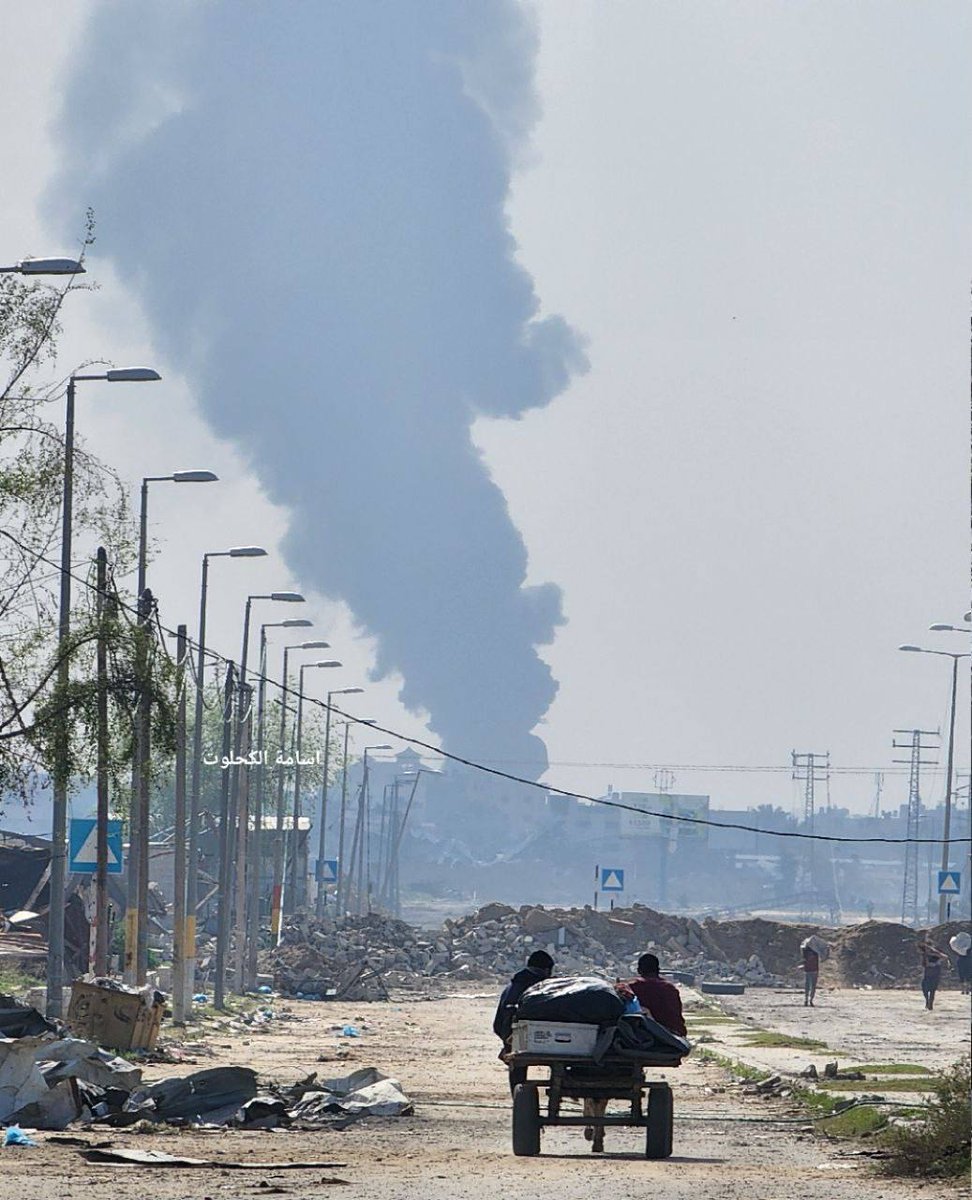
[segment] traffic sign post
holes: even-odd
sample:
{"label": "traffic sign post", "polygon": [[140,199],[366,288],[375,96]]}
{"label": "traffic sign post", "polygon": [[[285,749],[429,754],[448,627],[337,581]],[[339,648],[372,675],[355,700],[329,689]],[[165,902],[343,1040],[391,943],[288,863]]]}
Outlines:
{"label": "traffic sign post", "polygon": [[961,875],[959,871],[955,870],[938,870],[938,894],[948,896],[961,894]]}
{"label": "traffic sign post", "polygon": [[595,866],[594,910],[598,910],[599,892],[620,893],[624,891],[624,869]]}
{"label": "traffic sign post", "polygon": [[945,903],[945,921],[951,920],[951,897],[961,895],[961,873],[957,870],[938,870],[938,893]]}
{"label": "traffic sign post", "polygon": [[339,859],[318,859],[316,862],[316,881],[319,885],[336,884],[338,880],[338,873]]}
{"label": "traffic sign post", "polygon": [[[98,823],[96,818],[71,818],[69,825],[69,854],[68,871],[77,874],[95,874],[97,870],[97,835]],[[107,874],[123,874],[122,820],[110,820],[106,822],[107,830]]]}

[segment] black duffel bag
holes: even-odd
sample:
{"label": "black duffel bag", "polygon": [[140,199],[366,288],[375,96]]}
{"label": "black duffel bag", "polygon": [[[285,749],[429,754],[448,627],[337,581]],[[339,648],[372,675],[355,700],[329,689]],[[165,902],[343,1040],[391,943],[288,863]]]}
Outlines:
{"label": "black duffel bag", "polygon": [[516,1009],[516,1019],[601,1025],[616,1022],[624,1011],[625,1003],[609,982],[593,977],[563,977],[545,980],[530,987],[521,996]]}

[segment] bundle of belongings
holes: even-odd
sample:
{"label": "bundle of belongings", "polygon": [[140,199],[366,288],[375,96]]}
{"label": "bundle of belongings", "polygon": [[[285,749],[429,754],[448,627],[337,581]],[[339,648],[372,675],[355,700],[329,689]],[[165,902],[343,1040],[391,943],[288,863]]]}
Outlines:
{"label": "bundle of belongings", "polygon": [[[692,1049],[688,1040],[672,1032],[649,1015],[636,1010],[637,1005],[624,985],[617,986],[595,977],[563,977],[544,980],[525,990],[516,1007],[515,1021],[523,1023],[539,1022],[567,1026],[597,1026],[597,1032],[586,1055],[599,1064],[607,1057],[648,1061],[655,1065],[677,1065]],[[556,1037],[550,1048],[553,1053],[557,1052]]]}
{"label": "bundle of belongings", "polygon": [[814,934],[801,941],[799,947],[802,952],[809,950],[817,954],[821,962],[828,960],[830,953],[830,945],[822,938],[818,935]]}

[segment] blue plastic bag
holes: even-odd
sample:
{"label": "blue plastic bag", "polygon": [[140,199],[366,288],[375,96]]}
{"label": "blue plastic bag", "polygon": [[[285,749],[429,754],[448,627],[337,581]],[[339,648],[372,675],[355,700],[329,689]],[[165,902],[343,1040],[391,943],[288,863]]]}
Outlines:
{"label": "blue plastic bag", "polygon": [[4,1138],[3,1146],[16,1146],[35,1147],[39,1144],[32,1139],[20,1129],[19,1125],[15,1124],[7,1127]]}

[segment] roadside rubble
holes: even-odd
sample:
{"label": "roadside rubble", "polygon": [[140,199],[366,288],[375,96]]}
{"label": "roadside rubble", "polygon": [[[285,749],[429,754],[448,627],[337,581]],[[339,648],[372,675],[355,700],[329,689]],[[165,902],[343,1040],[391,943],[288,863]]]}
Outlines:
{"label": "roadside rubble", "polygon": [[410,1116],[414,1107],[398,1082],[370,1066],[343,1076],[318,1080],[316,1071],[294,1085],[260,1085],[255,1071],[246,1066],[219,1066],[144,1084],[141,1068],[87,1040],[69,1035],[61,1023],[49,1021],[34,1009],[4,995],[0,998],[0,1124],[35,1130],[64,1130],[76,1122],[85,1127],[140,1129],[158,1125],[260,1129],[292,1127],[300,1129],[341,1128],[363,1116]]}

